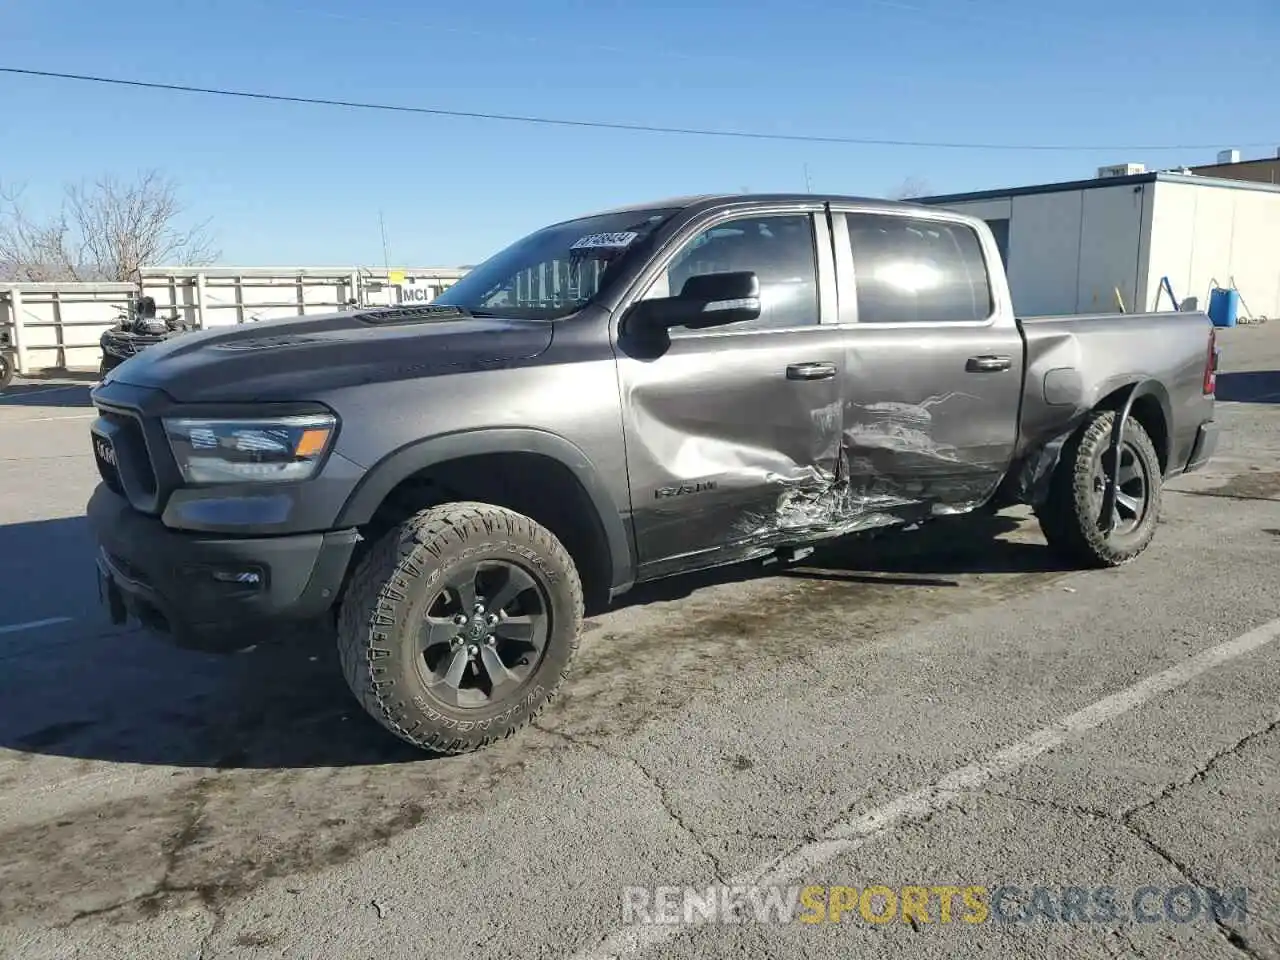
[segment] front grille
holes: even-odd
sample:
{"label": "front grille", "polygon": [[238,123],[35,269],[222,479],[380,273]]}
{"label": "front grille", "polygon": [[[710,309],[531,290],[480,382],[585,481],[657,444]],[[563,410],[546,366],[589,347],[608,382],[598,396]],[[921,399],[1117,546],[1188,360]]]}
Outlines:
{"label": "front grille", "polygon": [[93,448],[96,464],[103,482],[117,495],[126,496],[117,466],[106,459],[99,447],[99,438],[95,435],[93,439]]}
{"label": "front grille", "polygon": [[104,419],[119,426],[118,445],[126,448],[117,452],[119,457],[128,457],[128,462],[121,465],[127,472],[129,480],[135,483],[139,492],[152,497],[156,491],[156,474],[150,456],[141,421],[133,415],[111,411],[103,411],[102,415]]}
{"label": "front grille", "polygon": [[[157,492],[157,475],[140,416],[130,411],[99,406],[99,420],[93,431],[95,460],[104,483],[117,494],[125,497],[138,509],[148,510],[154,504]],[[104,451],[99,442],[100,437],[107,438],[114,454],[115,464],[104,457]]]}

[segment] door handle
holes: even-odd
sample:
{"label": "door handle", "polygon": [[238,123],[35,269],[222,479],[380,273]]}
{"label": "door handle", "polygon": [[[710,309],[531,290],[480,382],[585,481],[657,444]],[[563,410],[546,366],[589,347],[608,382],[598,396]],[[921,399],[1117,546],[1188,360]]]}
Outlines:
{"label": "door handle", "polygon": [[828,362],[807,362],[787,365],[786,374],[788,380],[817,380],[833,378],[836,374],[837,369],[835,364]]}
{"label": "door handle", "polygon": [[996,372],[1009,370],[1012,364],[1011,359],[1006,356],[983,355],[985,356],[972,357],[967,360],[965,368],[967,372]]}

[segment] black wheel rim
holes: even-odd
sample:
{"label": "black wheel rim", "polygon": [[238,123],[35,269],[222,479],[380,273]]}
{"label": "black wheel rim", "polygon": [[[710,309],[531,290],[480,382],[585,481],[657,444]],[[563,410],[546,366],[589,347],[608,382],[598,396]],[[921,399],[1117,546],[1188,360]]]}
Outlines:
{"label": "black wheel rim", "polygon": [[[1146,518],[1150,503],[1150,479],[1145,462],[1134,445],[1126,441],[1121,444],[1118,478],[1113,515],[1112,538],[1121,538],[1131,535],[1140,527]],[[1107,471],[1112,459],[1109,451],[1104,451],[1097,461],[1092,484],[1095,498],[1095,519],[1100,528],[1104,525],[1103,510]]]}
{"label": "black wheel rim", "polygon": [[551,625],[549,597],[535,576],[519,565],[503,560],[483,560],[460,564],[451,570],[446,582],[428,604],[418,635],[419,659],[424,683],[432,696],[451,707],[480,710],[508,700],[517,695],[532,678],[545,656]]}

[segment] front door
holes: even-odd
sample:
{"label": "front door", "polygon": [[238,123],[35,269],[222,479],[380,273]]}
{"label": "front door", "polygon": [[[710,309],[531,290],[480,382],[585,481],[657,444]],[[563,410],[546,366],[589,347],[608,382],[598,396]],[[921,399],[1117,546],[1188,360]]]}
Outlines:
{"label": "front door", "polygon": [[836,264],[841,277],[841,318],[849,332],[844,436],[852,490],[879,501],[924,504],[939,512],[967,509],[987,499],[1000,481],[1015,448],[1023,374],[1022,340],[1002,288],[990,282],[991,273],[1001,268],[998,251],[985,248],[977,232],[960,220],[937,216],[874,212],[833,212]]}
{"label": "front door", "polygon": [[821,324],[824,307],[834,317],[834,281],[825,213],[799,210],[746,215],[719,215],[666,255],[658,276],[641,298],[675,296],[692,274],[754,270],[760,279],[762,314],[755,320],[707,330],[672,329],[669,347],[655,358],[629,348],[625,337],[618,340],[618,363],[635,535],[642,579],[746,554],[785,537],[781,531],[803,518],[807,503],[830,490],[837,474],[842,423],[844,343],[839,330]]}

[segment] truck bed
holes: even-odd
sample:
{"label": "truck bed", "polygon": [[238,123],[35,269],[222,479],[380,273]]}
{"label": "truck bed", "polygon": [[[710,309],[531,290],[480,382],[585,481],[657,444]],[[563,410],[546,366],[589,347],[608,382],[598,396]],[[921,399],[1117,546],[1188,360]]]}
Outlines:
{"label": "truck bed", "polygon": [[1206,361],[1213,346],[1213,326],[1206,313],[1169,311],[1137,314],[1094,314],[1017,318],[1025,346],[1025,373],[1017,452],[1021,456],[1072,430],[1082,417],[1113,393],[1136,380],[1156,379],[1167,436],[1153,436],[1167,477],[1181,472],[1193,450],[1199,425],[1212,417],[1213,399],[1202,392]]}

